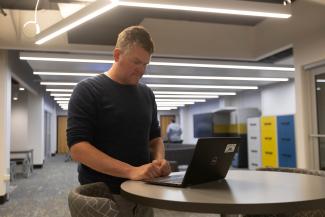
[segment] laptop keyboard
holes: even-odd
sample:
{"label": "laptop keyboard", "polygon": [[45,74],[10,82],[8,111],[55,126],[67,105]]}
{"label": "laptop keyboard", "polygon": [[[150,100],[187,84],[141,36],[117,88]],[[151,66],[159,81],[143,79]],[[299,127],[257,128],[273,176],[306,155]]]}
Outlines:
{"label": "laptop keyboard", "polygon": [[156,178],[155,181],[159,182],[168,183],[177,184],[181,184],[183,180],[184,176],[183,174],[179,175],[174,175],[166,177],[164,177]]}

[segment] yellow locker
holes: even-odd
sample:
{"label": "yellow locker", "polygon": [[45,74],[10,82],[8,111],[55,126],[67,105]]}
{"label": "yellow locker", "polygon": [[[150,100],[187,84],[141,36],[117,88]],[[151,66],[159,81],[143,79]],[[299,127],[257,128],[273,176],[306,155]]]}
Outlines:
{"label": "yellow locker", "polygon": [[276,117],[274,116],[269,116],[267,117],[261,117],[261,133],[262,153],[262,166],[265,167],[277,167],[278,165],[278,158],[277,153],[278,153],[277,149],[276,126]]}

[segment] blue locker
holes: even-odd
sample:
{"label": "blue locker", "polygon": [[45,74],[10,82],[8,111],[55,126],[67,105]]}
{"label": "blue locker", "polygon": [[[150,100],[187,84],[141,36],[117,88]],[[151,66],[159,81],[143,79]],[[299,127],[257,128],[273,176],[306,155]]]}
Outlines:
{"label": "blue locker", "polygon": [[278,116],[277,119],[277,124],[278,146],[278,154],[279,166],[282,167],[296,167],[296,154],[295,141],[294,120],[294,116],[292,115],[286,115],[282,116]]}

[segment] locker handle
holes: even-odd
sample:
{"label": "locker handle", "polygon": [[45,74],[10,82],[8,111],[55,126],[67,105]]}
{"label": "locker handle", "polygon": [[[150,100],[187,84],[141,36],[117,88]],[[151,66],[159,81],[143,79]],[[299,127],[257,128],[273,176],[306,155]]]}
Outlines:
{"label": "locker handle", "polygon": [[289,138],[281,138],[282,141],[291,141],[291,139]]}
{"label": "locker handle", "polygon": [[253,139],[257,139],[257,137],[252,136],[249,138]]}
{"label": "locker handle", "polygon": [[272,140],[272,137],[265,137],[265,140]]}
{"label": "locker handle", "polygon": [[252,166],[257,166],[259,165],[255,163],[251,163]]}
{"label": "locker handle", "polygon": [[281,122],[282,125],[289,125],[291,123],[287,121],[285,122]]}
{"label": "locker handle", "polygon": [[272,155],[274,153],[272,152],[268,151],[264,153],[267,154]]}
{"label": "locker handle", "polygon": [[255,123],[251,123],[250,126],[256,126],[256,124]]}
{"label": "locker handle", "polygon": [[280,154],[284,157],[292,158],[291,157],[291,155],[287,154]]}
{"label": "locker handle", "polygon": [[252,153],[257,153],[259,151],[255,150],[251,150]]}
{"label": "locker handle", "polygon": [[266,126],[272,125],[272,123],[271,123],[267,122],[263,124]]}

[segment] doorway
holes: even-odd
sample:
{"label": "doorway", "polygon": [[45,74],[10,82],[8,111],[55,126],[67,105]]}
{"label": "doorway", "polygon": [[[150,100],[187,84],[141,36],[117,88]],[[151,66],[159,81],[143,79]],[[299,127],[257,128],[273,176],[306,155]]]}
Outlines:
{"label": "doorway", "polygon": [[174,118],[174,120],[176,119],[175,115],[160,115],[160,121],[161,133],[161,137],[165,142],[167,139],[167,135],[166,130],[167,132],[167,127],[171,122]]}
{"label": "doorway", "polygon": [[323,73],[315,75],[315,91],[316,111],[317,119],[316,117],[317,125],[317,134],[316,142],[318,143],[319,157],[319,162],[320,168],[321,170],[325,170],[325,112],[324,114],[325,108],[325,70]]}
{"label": "doorway", "polygon": [[314,163],[316,167],[316,169],[325,170],[325,116],[324,112],[325,108],[325,61],[321,61],[316,64],[311,64],[311,68],[305,67],[306,71],[311,74],[311,107],[312,123],[311,121],[312,131],[311,135],[312,141],[312,147],[314,147],[313,155],[314,159]]}
{"label": "doorway", "polygon": [[57,149],[59,154],[67,154],[69,153],[69,149],[67,145],[66,128],[67,130],[67,116],[58,116],[57,123],[58,121],[58,145]]}
{"label": "doorway", "polygon": [[44,155],[45,159],[51,157],[51,114],[49,112],[45,111],[44,114],[44,142],[45,146],[44,151]]}

